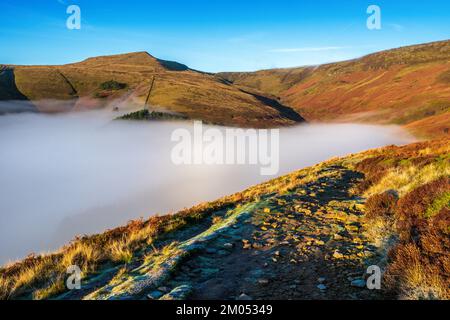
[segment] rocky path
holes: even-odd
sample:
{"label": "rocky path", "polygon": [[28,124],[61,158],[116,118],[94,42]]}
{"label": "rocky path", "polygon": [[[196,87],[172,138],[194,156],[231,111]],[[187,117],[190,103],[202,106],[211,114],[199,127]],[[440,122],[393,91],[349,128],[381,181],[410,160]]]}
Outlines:
{"label": "rocky path", "polygon": [[137,298],[148,299],[178,299],[182,298],[197,299],[368,299],[381,298],[380,292],[366,288],[364,278],[367,266],[378,260],[377,250],[364,236],[365,226],[362,219],[361,200],[350,195],[349,191],[361,175],[339,165],[322,169],[319,178],[283,195],[271,194],[239,208],[216,214],[217,222],[207,230],[202,229],[198,234],[192,234],[182,242],[173,242],[166,250],[166,260],[159,262],[160,255],[145,261],[116,285],[111,283],[86,297],[97,299]]}
{"label": "rocky path", "polygon": [[[191,299],[232,299],[250,297],[254,299],[365,299],[378,297],[376,292],[354,286],[364,284],[363,279],[367,264],[376,258],[376,248],[370,245],[363,235],[364,226],[362,222],[359,200],[349,197],[349,189],[360,175],[347,169],[334,167],[329,169],[336,173],[339,177],[321,178],[287,195],[269,197],[259,202],[253,209],[245,220],[235,224],[217,237],[201,250],[184,261],[173,276],[159,288],[164,291],[187,284],[192,290]],[[156,289],[150,297],[156,298],[161,294]]]}

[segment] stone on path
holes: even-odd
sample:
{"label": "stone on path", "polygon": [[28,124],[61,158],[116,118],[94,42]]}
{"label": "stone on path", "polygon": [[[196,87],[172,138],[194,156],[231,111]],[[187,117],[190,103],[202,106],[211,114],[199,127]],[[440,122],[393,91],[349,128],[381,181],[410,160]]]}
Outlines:
{"label": "stone on path", "polygon": [[232,243],[225,243],[223,246],[224,248],[229,249],[233,248],[234,246],[234,244]]}
{"label": "stone on path", "polygon": [[162,297],[164,294],[163,292],[156,290],[154,291],[153,291],[147,295],[147,298],[151,300],[156,300]]}
{"label": "stone on path", "polygon": [[341,259],[345,256],[337,250],[333,253],[333,257],[336,259]]}
{"label": "stone on path", "polygon": [[252,298],[244,293],[243,293],[236,299],[239,300],[253,300]]}
{"label": "stone on path", "polygon": [[327,288],[327,286],[323,284],[319,284],[320,285],[316,285],[318,286],[316,287],[322,291],[326,290]]}
{"label": "stone on path", "polygon": [[363,279],[356,279],[351,281],[351,286],[361,288],[365,288],[366,286],[366,281]]}
{"label": "stone on path", "polygon": [[178,287],[177,287],[171,291],[167,294],[161,297],[161,300],[183,300],[187,298],[192,292],[193,290],[192,286],[188,285],[182,285]]}

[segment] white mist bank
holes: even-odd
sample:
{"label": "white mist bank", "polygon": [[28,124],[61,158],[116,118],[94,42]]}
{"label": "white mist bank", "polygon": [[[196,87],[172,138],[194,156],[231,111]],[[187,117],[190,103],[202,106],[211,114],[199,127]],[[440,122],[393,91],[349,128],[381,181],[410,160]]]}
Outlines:
{"label": "white mist bank", "polygon": [[[0,116],[0,264],[23,257],[32,252],[51,251],[66,243],[77,235],[94,233],[123,224],[132,219],[142,217],[146,218],[156,213],[166,213],[239,191],[272,177],[261,176],[258,165],[197,165],[175,166],[171,161],[171,133],[181,126],[191,129],[192,124],[185,123],[139,122],[110,121],[110,114],[90,112],[63,115],[23,114]],[[334,156],[339,156],[385,145],[409,143],[413,140],[398,128],[348,124],[328,125],[304,125],[280,130],[280,175],[320,162]]]}

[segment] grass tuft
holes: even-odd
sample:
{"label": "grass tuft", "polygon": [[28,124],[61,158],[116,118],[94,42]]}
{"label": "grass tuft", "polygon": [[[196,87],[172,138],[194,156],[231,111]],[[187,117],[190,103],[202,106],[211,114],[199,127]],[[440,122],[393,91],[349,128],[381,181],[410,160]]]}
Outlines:
{"label": "grass tuft", "polygon": [[129,244],[125,239],[121,241],[116,241],[111,243],[108,248],[110,253],[111,260],[117,263],[123,263],[127,264],[131,262],[133,258],[133,254],[130,248],[129,249]]}

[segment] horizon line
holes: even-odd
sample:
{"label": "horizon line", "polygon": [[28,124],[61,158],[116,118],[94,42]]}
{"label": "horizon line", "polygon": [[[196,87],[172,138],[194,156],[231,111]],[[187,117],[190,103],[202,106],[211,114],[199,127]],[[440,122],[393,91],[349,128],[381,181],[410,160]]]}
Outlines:
{"label": "horizon line", "polygon": [[[220,71],[214,72],[210,71],[198,70],[178,60],[159,58],[161,57],[156,57],[146,50],[133,51],[117,53],[105,54],[94,56],[88,56],[83,59],[71,62],[60,64],[6,64],[0,63],[0,66],[15,67],[44,67],[46,66],[51,67],[64,66],[83,62],[91,58],[107,57],[131,54],[146,53],[150,56],[158,60],[162,60],[180,63],[186,65],[191,70],[200,72],[216,74],[219,73],[248,72],[255,72],[267,70],[276,70],[291,69],[311,67],[316,67],[329,64],[357,60],[370,55],[414,46],[425,45],[429,45],[435,43],[450,41],[450,37],[445,39],[437,40],[428,42],[424,42],[409,44],[406,45],[373,51],[363,55],[348,59],[340,60],[330,60],[330,61],[318,64],[313,64],[297,65],[288,67],[253,69],[255,70],[225,71]],[[346,48],[351,48],[347,46],[330,46],[326,47],[315,47],[270,49],[269,52],[287,53],[298,52],[319,51],[325,51],[345,49]]]}

